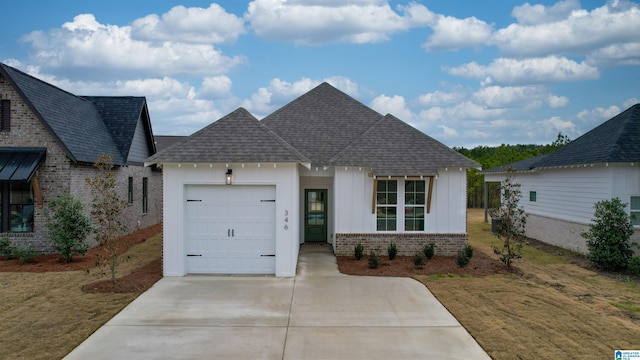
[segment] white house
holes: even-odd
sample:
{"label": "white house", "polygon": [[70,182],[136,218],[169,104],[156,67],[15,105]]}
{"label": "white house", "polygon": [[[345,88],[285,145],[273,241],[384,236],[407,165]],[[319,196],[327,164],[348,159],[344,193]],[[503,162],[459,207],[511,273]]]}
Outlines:
{"label": "white house", "polygon": [[413,254],[428,243],[434,243],[439,254],[453,254],[467,243],[466,220],[466,171],[479,165],[396,118],[390,115],[383,116],[328,84],[324,83],[259,121],[244,109],[239,109],[149,158],[145,163],[162,165],[164,177],[164,276],[181,276],[191,273],[254,274],[295,275],[300,244],[312,242],[329,243],[337,255],[351,255],[356,242],[364,243],[366,253],[372,250],[385,253],[390,241],[394,241],[402,254]]}
{"label": "white house", "polygon": [[626,209],[630,215],[635,214],[632,222],[636,231],[632,239],[638,243],[640,239],[640,206],[640,104],[636,104],[553,153],[483,171],[485,182],[499,182],[503,180],[508,169],[512,169],[516,172],[514,181],[521,184],[523,198],[520,203],[528,215],[526,227],[526,236],[565,248],[583,253],[587,252],[586,240],[579,233],[586,231],[594,213],[594,204],[599,201],[616,197],[629,205]]}

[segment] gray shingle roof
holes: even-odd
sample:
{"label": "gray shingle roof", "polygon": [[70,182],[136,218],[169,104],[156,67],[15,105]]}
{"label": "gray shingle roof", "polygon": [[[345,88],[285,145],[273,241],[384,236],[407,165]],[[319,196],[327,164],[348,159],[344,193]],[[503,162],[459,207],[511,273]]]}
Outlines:
{"label": "gray shingle roof", "polygon": [[455,151],[391,115],[386,115],[370,128],[360,137],[331,160],[331,165],[344,166],[363,166],[370,167],[375,175],[435,175],[438,168],[447,167],[481,167],[478,163],[467,158]]}
{"label": "gray shingle roof", "polygon": [[310,162],[307,158],[283,140],[242,107],[188,137],[175,143],[147,159],[145,163],[180,162],[192,162],[196,163],[213,162]]}
{"label": "gray shingle roof", "polygon": [[[110,154],[115,165],[126,165],[126,159],[133,140],[133,136],[137,122],[142,110],[146,107],[146,100],[142,97],[82,97],[72,94],[0,62],[0,72],[14,87],[32,111],[49,131],[63,149],[68,157],[74,162],[94,163],[103,154]],[[148,123],[149,131],[152,137],[150,123]]]}
{"label": "gray shingle roof", "polygon": [[[110,132],[115,143],[124,159],[128,158],[129,152],[138,122],[138,119],[142,116],[148,120],[148,117],[144,116],[146,109],[146,97],[121,96],[117,97],[103,96],[81,96],[94,104],[104,123]],[[147,138],[148,142],[151,143],[153,139]]]}
{"label": "gray shingle roof", "polygon": [[433,175],[439,167],[479,167],[479,164],[465,157],[391,115],[383,116],[328,84],[323,83],[259,122],[244,109],[239,109],[191,136],[178,142],[146,160],[146,163],[179,162],[309,162],[313,166],[355,166],[372,168],[376,175]]}
{"label": "gray shingle roof", "polygon": [[599,163],[621,163],[640,162],[640,104],[636,104],[578,138],[536,163],[534,167],[543,167]]}
{"label": "gray shingle roof", "polygon": [[482,172],[489,173],[502,172],[509,168],[517,170],[530,170],[535,168],[574,165],[606,163],[640,163],[640,104],[635,104],[626,110],[593,129],[552,153],[489,169]]}
{"label": "gray shingle roof", "polygon": [[366,131],[381,118],[380,114],[327,83],[323,83],[263,119],[262,123],[266,125],[282,138],[312,161],[313,166],[321,166],[328,165],[331,158],[346,147]]}
{"label": "gray shingle roof", "polygon": [[158,152],[161,151],[177,142],[185,139],[187,137],[185,136],[184,136],[162,135],[154,135],[155,142],[156,144],[156,148]]}

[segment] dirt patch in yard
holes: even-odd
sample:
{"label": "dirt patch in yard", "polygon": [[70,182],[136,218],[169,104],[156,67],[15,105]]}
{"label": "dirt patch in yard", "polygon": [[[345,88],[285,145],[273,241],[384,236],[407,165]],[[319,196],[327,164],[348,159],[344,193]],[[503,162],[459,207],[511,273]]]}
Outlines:
{"label": "dirt patch in yard", "polygon": [[412,256],[397,256],[394,260],[389,260],[387,256],[379,256],[380,262],[380,266],[375,269],[371,268],[368,263],[369,256],[364,256],[361,260],[356,260],[354,256],[338,256],[337,261],[340,273],[352,275],[377,276],[410,277],[418,275],[433,275],[438,274],[445,275],[449,274],[473,276],[481,277],[498,274],[507,274],[508,272],[504,264],[494,258],[492,258],[481,252],[475,252],[469,264],[465,267],[460,267],[456,264],[454,256],[436,256],[430,260],[422,267],[415,267]]}

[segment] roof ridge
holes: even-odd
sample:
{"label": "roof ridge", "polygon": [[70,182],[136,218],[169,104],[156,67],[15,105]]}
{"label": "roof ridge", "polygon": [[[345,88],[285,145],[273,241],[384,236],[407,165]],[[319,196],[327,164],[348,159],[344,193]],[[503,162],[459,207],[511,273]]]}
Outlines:
{"label": "roof ridge", "polygon": [[[54,88],[59,91],[67,94],[79,99],[83,101],[90,101],[80,96],[72,93],[57,86],[31,75],[21,70],[11,66],[5,64],[1,62],[0,63],[0,68],[6,67],[11,69],[14,71],[21,73],[21,74],[49,87]],[[9,78],[11,78],[10,75]]]}

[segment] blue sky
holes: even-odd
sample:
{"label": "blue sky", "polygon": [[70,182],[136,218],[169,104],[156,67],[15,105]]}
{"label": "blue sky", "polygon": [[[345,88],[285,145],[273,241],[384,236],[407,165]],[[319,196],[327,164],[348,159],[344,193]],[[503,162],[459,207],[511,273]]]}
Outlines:
{"label": "blue sky", "polygon": [[98,1],[74,0],[25,0],[3,3],[3,17],[0,27],[0,60],[78,95],[131,95],[147,97],[155,135],[188,135],[242,106],[260,119],[325,80],[384,115],[389,112],[449,146],[550,143],[560,131],[573,139],[640,101],[640,3],[626,0],[606,1],[486,1],[282,0],[226,1],[122,0]]}

